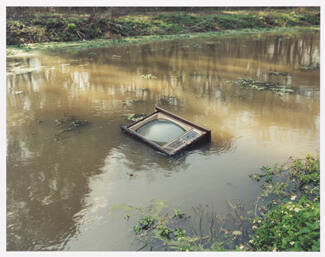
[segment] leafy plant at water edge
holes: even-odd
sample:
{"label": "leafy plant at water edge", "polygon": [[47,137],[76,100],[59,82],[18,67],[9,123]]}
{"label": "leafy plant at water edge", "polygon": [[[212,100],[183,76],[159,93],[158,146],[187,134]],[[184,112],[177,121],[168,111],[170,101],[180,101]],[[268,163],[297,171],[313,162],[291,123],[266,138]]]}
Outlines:
{"label": "leafy plant at water edge", "polygon": [[[260,194],[256,201],[255,214],[258,209],[260,214],[252,220],[252,229],[249,249],[263,251],[319,251],[320,245],[320,233],[319,229],[320,225],[320,206],[319,201],[320,191],[320,165],[319,158],[312,157],[308,154],[304,160],[291,160],[280,168],[276,168],[272,171],[268,168],[262,168],[266,172],[258,177],[258,179],[265,177]],[[256,179],[253,175],[252,178]]]}
{"label": "leafy plant at water edge", "polygon": [[182,210],[178,209],[174,209],[174,216],[179,218],[183,218],[185,214]]}
{"label": "leafy plant at water edge", "polygon": [[167,227],[163,225],[161,225],[157,226],[157,228],[158,232],[161,237],[168,238],[169,240],[170,236],[170,235],[173,231]]}
{"label": "leafy plant at water edge", "polygon": [[320,163],[318,158],[313,158],[308,153],[304,161],[296,160],[291,170],[290,171],[290,175],[291,179],[295,181],[295,188],[298,192],[298,190],[305,195],[310,199],[319,200],[320,191]]}
{"label": "leafy plant at water edge", "polygon": [[313,202],[302,197],[298,202],[291,202],[278,206],[271,210],[261,219],[256,219],[256,225],[252,225],[255,230],[255,234],[250,241],[250,245],[254,250],[263,251],[319,251],[320,247],[320,206],[319,202]]}
{"label": "leafy plant at water edge", "polygon": [[70,23],[67,25],[67,29],[72,31],[76,29],[76,25],[74,23]]}
{"label": "leafy plant at water edge", "polygon": [[177,229],[174,231],[174,235],[176,239],[181,238],[185,236],[186,232],[184,229]]}
{"label": "leafy plant at water edge", "polygon": [[149,216],[146,217],[139,222],[139,226],[140,225],[142,229],[146,230],[148,229],[154,224],[155,220],[153,217]]}
{"label": "leafy plant at water edge", "polygon": [[136,234],[140,234],[141,232],[149,229],[154,225],[155,221],[155,219],[154,218],[150,216],[147,216],[145,217],[138,222],[138,224],[136,224],[133,228],[136,233]]}

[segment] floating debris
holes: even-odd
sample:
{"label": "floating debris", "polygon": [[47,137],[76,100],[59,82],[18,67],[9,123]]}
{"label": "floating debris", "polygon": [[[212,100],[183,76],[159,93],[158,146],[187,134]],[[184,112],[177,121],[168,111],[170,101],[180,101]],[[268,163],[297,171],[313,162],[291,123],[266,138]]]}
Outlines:
{"label": "floating debris", "polygon": [[122,56],[116,55],[112,55],[112,59],[120,59],[121,57]]}
{"label": "floating debris", "polygon": [[199,44],[193,44],[192,46],[196,48],[201,48],[201,45]]}
{"label": "floating debris", "polygon": [[78,127],[88,124],[88,121],[86,120],[76,120],[74,121],[70,124],[74,127]]}
{"label": "floating debris", "polygon": [[128,120],[135,122],[136,122],[144,118],[145,116],[146,118],[146,114],[145,113],[141,113],[139,114],[129,114],[128,116]]}
{"label": "floating debris", "polygon": [[148,79],[157,79],[157,77],[151,74],[144,74],[140,76],[143,78]]}
{"label": "floating debris", "polygon": [[235,81],[234,84],[243,88],[249,88],[257,90],[268,90],[283,93],[293,93],[296,91],[295,90],[284,85],[280,85],[279,83],[269,82],[265,82],[253,80],[253,79],[242,78]]}
{"label": "floating debris", "polygon": [[288,74],[289,73],[281,72],[272,71],[268,72],[269,75],[278,76],[287,76]]}
{"label": "floating debris", "polygon": [[235,236],[241,236],[242,234],[242,232],[240,231],[234,231],[231,233]]}
{"label": "floating debris", "polygon": [[262,175],[258,174],[249,174],[248,176],[258,182],[261,180]]}
{"label": "floating debris", "polygon": [[142,99],[132,99],[128,100],[123,100],[122,103],[123,106],[131,106],[135,104],[139,104],[144,102],[144,100]]}
{"label": "floating debris", "polygon": [[320,65],[319,63],[315,63],[317,64],[305,65],[300,67],[299,70],[305,71],[318,70],[320,69]]}
{"label": "floating debris", "polygon": [[15,95],[19,95],[25,93],[22,91],[15,91]]}
{"label": "floating debris", "polygon": [[173,96],[162,96],[160,100],[160,104],[165,105],[177,105],[178,101],[177,97]]}
{"label": "floating debris", "polygon": [[9,72],[7,72],[7,75],[13,74],[14,75],[23,75],[31,73],[35,71],[37,71],[40,69],[38,68],[28,68],[20,67],[16,67],[14,68]]}
{"label": "floating debris", "polygon": [[66,118],[58,120],[54,120],[56,126],[60,128],[59,132],[55,134],[55,138],[56,137],[66,132],[68,132],[75,131],[75,130],[88,124],[90,123],[86,120],[79,120],[72,116],[67,116]]}
{"label": "floating debris", "polygon": [[128,125],[121,126],[122,131],[150,146],[156,150],[168,156],[172,156],[197,144],[204,143],[209,143],[211,140],[211,131],[203,128],[165,110],[155,106],[155,111],[146,116],[134,115],[130,115],[129,118],[135,119],[139,119],[138,121]]}

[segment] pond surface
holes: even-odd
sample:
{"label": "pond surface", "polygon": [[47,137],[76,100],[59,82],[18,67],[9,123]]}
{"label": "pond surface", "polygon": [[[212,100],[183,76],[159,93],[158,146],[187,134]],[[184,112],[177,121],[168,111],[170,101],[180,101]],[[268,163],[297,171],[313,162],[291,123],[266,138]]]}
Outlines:
{"label": "pond surface", "polygon": [[[300,31],[291,33],[248,34],[229,37],[175,41],[128,47],[90,50],[80,54],[40,55],[7,59],[7,250],[136,250],[142,245],[134,241],[133,223],[125,219],[123,212],[111,211],[114,206],[125,204],[145,208],[155,199],[160,199],[173,208],[178,208],[190,213],[193,206],[206,205],[212,206],[217,212],[223,213],[226,207],[225,201],[230,199],[253,200],[259,190],[259,185],[247,176],[258,171],[261,166],[285,163],[289,156],[304,157],[306,153],[316,154],[319,149],[320,103],[320,70],[311,68],[320,64],[319,31]],[[212,130],[212,143],[187,152],[175,159],[166,158],[145,145],[121,133],[120,126],[128,123],[127,116],[133,113],[152,113],[155,104],[202,126]],[[294,94],[281,94],[272,91],[242,88],[230,83],[240,78],[250,78],[255,80],[276,82],[294,89]]]}

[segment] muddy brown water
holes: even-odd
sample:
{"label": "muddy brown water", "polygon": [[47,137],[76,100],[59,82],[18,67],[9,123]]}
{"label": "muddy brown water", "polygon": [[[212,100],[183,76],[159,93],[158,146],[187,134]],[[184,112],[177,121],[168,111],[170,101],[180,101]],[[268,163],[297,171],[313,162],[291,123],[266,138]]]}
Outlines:
{"label": "muddy brown water", "polygon": [[[7,250],[135,250],[142,245],[134,241],[133,224],[125,219],[123,212],[113,212],[112,208],[118,205],[147,206],[155,199],[160,199],[173,208],[179,208],[188,213],[193,206],[208,204],[221,213],[226,209],[225,201],[233,199],[254,200],[260,187],[247,176],[258,171],[261,166],[285,162],[289,156],[303,157],[307,153],[317,153],[319,147],[320,101],[319,97],[320,83],[319,70],[302,68],[320,63],[319,31],[302,31],[304,32],[251,34],[228,37],[167,42],[117,48],[89,50],[77,55],[70,54],[42,55],[7,59]],[[127,115],[133,113],[151,113],[156,105],[210,129],[212,133],[212,143],[189,151],[174,159],[168,159],[148,147],[121,133],[120,126],[127,123]],[[262,81],[277,81],[296,90],[294,94],[278,94],[274,92],[240,88],[228,83],[239,78],[251,78]],[[90,121],[86,125],[63,131],[56,120],[63,120],[72,116],[76,119]],[[152,74],[156,79],[142,78],[143,74]],[[284,73],[275,75],[271,71]]]}

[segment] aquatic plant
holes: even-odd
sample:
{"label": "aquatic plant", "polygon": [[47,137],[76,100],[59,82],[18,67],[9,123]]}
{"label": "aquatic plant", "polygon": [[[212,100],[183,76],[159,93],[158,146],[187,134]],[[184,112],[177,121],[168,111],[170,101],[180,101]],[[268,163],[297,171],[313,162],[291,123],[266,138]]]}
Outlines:
{"label": "aquatic plant", "polygon": [[148,79],[157,79],[157,77],[151,74],[144,74],[140,76],[143,78]]}
{"label": "aquatic plant", "polygon": [[166,238],[168,238],[169,240],[170,236],[170,235],[173,231],[166,226],[164,225],[159,225],[158,227],[157,225],[157,230],[159,234],[159,236]]}
{"label": "aquatic plant", "polygon": [[232,83],[235,85],[244,88],[248,88],[260,91],[261,90],[268,90],[281,93],[292,93],[296,91],[294,89],[284,85],[280,85],[279,83],[269,82],[259,81],[249,78],[241,78],[236,80]]}
{"label": "aquatic plant", "polygon": [[245,230],[232,230],[231,225],[228,229],[229,224],[237,223],[232,219],[239,219],[241,225],[245,222],[241,212],[235,213],[235,211],[241,210],[241,202],[236,202],[232,203],[233,209],[230,210],[232,214],[225,219],[217,216],[214,212],[209,210],[205,207],[199,206],[193,209],[199,219],[198,227],[196,229],[196,221],[179,209],[174,209],[174,214],[169,216],[169,207],[161,201],[156,201],[149,211],[144,211],[141,217],[152,217],[156,222],[147,230],[142,229],[141,224],[145,218],[140,218],[133,228],[136,234],[138,240],[144,243],[143,249],[146,248],[154,250],[175,250],[179,251],[208,250],[215,250],[236,249],[234,242],[243,242]]}
{"label": "aquatic plant", "polygon": [[63,135],[66,135],[66,132],[73,132],[80,131],[81,128],[87,126],[85,125],[89,125],[89,121],[87,120],[81,120],[77,119],[73,116],[66,114],[64,114],[65,117],[61,119],[54,120],[54,123],[58,130],[55,134],[54,136],[54,140],[56,141],[60,141],[63,139]]}
{"label": "aquatic plant", "polygon": [[138,121],[142,119],[147,115],[143,113],[138,113],[140,114],[129,114],[127,118],[129,120],[134,122]]}
{"label": "aquatic plant", "polygon": [[304,66],[301,66],[299,69],[303,71],[318,70],[320,69],[320,64],[318,63],[313,64]]}
{"label": "aquatic plant", "polygon": [[183,218],[185,214],[182,210],[178,209],[174,209],[174,216],[179,218]]}
{"label": "aquatic plant", "polygon": [[176,238],[178,239],[184,237],[186,233],[185,229],[176,229],[174,232],[175,239]]}
{"label": "aquatic plant", "polygon": [[147,216],[145,217],[138,222],[133,228],[136,233],[136,234],[140,234],[141,232],[149,229],[154,225],[155,221],[155,219],[151,216]]}

